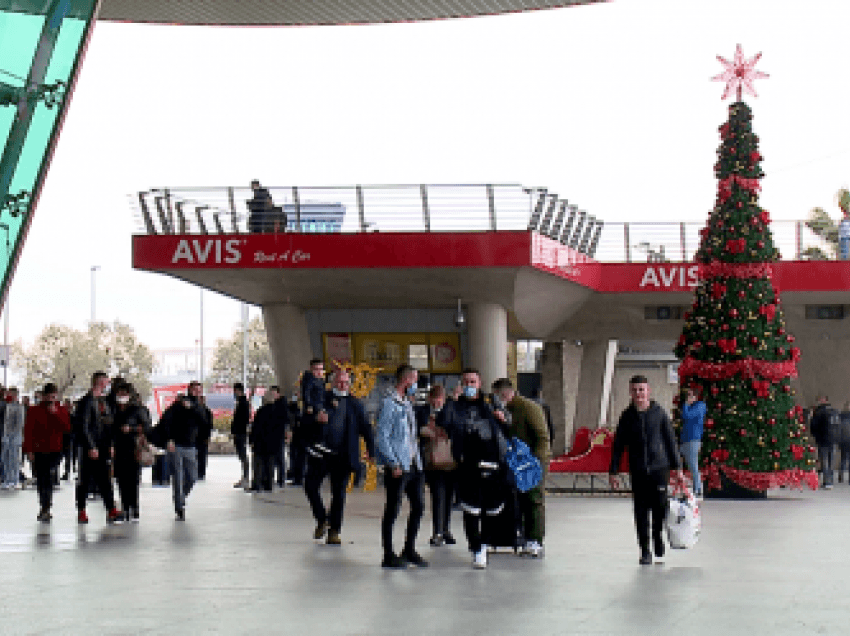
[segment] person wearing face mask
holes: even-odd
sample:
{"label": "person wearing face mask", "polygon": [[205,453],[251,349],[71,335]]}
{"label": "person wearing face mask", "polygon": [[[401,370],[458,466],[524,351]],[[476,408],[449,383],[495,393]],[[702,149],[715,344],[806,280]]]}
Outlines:
{"label": "person wearing face mask", "polygon": [[122,516],[125,521],[139,522],[139,492],[140,470],[136,452],[139,443],[150,430],[150,415],[146,408],[133,399],[134,389],[129,383],[124,382],[117,387],[115,393],[116,410],[114,420],[115,438],[114,442],[115,450],[114,467],[123,511]]}
{"label": "person wearing face mask", "polygon": [[43,389],[43,399],[38,405],[31,407],[27,412],[24,432],[23,449],[32,464],[39,496],[40,510],[37,519],[43,523],[48,523],[52,517],[50,512],[53,494],[52,471],[58,463],[62,448],[63,435],[70,429],[70,419],[67,412],[57,403],[57,386],[49,382]]}
{"label": "person wearing face mask", "polygon": [[536,458],[544,469],[544,477],[540,484],[523,493],[516,493],[518,508],[519,523],[525,541],[524,552],[533,557],[540,557],[543,552],[543,542],[545,526],[545,505],[543,485],[550,455],[549,432],[544,411],[538,404],[517,394],[510,379],[502,377],[492,384],[494,403],[497,409],[505,412],[505,423],[508,429],[507,439],[518,438],[527,444]]}
{"label": "person wearing face mask", "polygon": [[[382,545],[384,553],[382,566],[389,568],[403,568],[409,565],[424,567],[429,564],[415,551],[415,543],[424,509],[423,502],[424,480],[422,459],[419,450],[417,425],[411,402],[408,398],[414,395],[418,379],[418,372],[411,365],[403,364],[397,369],[395,389],[382,402],[377,427],[377,444],[379,463],[385,466],[386,503],[382,519]],[[400,510],[403,493],[407,496],[410,506],[404,546],[400,555],[396,555],[393,549],[393,527]]]}
{"label": "person wearing face mask", "polygon": [[[332,375],[332,389],[325,394],[323,403],[318,405],[326,418],[322,439],[327,451],[319,456],[311,453],[308,457],[304,489],[317,525],[313,536],[317,541],[327,535],[326,544],[340,545],[347,483],[352,472],[360,463],[360,437],[365,441],[369,458],[374,457],[375,447],[372,429],[360,400],[349,394],[350,376],[346,369],[336,369]],[[320,494],[321,484],[329,474],[331,485],[331,497],[330,510],[326,509]]]}
{"label": "person wearing face mask", "polygon": [[425,479],[431,493],[433,533],[429,544],[435,548],[444,544],[453,545],[456,541],[450,532],[451,502],[453,497],[454,485],[453,473],[454,469],[454,462],[449,463],[437,456],[436,449],[440,439],[449,440],[448,433],[436,424],[436,419],[445,405],[446,393],[443,386],[435,385],[430,390],[427,403],[414,407],[420,439],[420,446],[425,472]]}
{"label": "person wearing face mask", "polygon": [[115,506],[113,486],[110,476],[110,461],[113,449],[113,412],[106,399],[109,379],[104,372],[96,372],[92,375],[91,389],[78,403],[75,415],[80,434],[79,445],[81,449],[80,471],[76,491],[76,498],[79,525],[88,523],[86,504],[92,481],[96,484],[107,512],[107,523],[121,522],[121,515]]}
{"label": "person wearing face mask", "polygon": [[501,421],[491,408],[480,391],[481,381],[479,372],[475,369],[468,368],[463,371],[461,380],[462,392],[459,398],[443,409],[436,423],[447,430],[452,440],[452,451],[458,467],[456,472],[459,496],[464,520],[464,529],[473,558],[473,568],[480,569],[487,568],[487,546],[484,541],[489,531],[489,519],[494,518],[504,510],[508,491],[505,458],[507,450],[507,442],[503,428],[504,415],[500,413]]}

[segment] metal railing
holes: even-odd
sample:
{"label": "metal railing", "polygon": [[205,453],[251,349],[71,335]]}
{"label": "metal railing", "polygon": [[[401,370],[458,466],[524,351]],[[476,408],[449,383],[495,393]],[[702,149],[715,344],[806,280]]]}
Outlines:
{"label": "metal railing", "polygon": [[[702,223],[671,222],[605,223],[543,188],[528,188],[515,184],[480,185],[410,185],[323,187],[266,187],[275,203],[286,216],[286,223],[275,226],[271,231],[320,232],[439,232],[525,230],[538,232],[604,262],[690,261],[699,245]],[[218,234],[247,233],[253,229],[247,203],[253,193],[248,187],[154,189],[131,196],[138,232],[152,234]],[[771,224],[775,245],[785,260],[805,258],[808,249],[816,248],[829,255],[833,252],[829,244],[810,230],[803,221],[778,221]]]}

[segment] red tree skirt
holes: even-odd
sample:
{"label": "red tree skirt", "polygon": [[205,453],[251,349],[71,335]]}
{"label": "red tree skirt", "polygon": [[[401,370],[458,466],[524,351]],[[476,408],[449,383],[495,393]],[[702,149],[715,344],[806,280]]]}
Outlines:
{"label": "red tree skirt", "polygon": [[721,277],[742,279],[755,278],[771,278],[773,270],[772,265],[766,262],[756,263],[731,263],[714,260],[709,263],[703,263],[699,264],[698,274],[700,279],[704,279]]}
{"label": "red tree skirt", "polygon": [[728,379],[736,375],[749,379],[760,377],[767,380],[778,381],[788,377],[797,377],[796,361],[792,360],[774,362],[747,358],[736,361],[724,363],[716,363],[700,361],[688,355],[682,360],[678,371],[680,378],[694,376],[708,380]]}
{"label": "red tree skirt", "polygon": [[816,470],[805,471],[801,469],[788,469],[783,471],[769,472],[753,472],[734,468],[722,464],[712,463],[701,470],[707,489],[721,489],[720,471],[722,471],[726,478],[742,487],[755,491],[763,491],[782,486],[786,486],[802,490],[804,486],[817,491],[819,482]]}

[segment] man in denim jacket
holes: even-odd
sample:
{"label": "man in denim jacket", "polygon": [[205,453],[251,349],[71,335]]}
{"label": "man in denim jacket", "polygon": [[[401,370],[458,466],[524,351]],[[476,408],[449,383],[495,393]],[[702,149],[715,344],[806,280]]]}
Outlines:
{"label": "man in denim jacket", "polygon": [[[377,451],[379,463],[385,466],[386,504],[382,520],[382,544],[384,555],[382,566],[390,568],[403,568],[409,565],[425,567],[429,564],[415,550],[415,541],[423,514],[423,467],[418,445],[417,427],[410,398],[414,395],[418,376],[417,371],[405,363],[396,370],[396,387],[382,402],[377,428]],[[393,552],[393,527],[401,506],[402,493],[406,494],[410,505],[404,548],[400,556]]]}

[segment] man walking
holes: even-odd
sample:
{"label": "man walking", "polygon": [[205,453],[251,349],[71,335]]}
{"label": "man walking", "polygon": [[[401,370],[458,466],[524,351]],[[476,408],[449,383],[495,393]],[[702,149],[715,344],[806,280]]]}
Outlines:
{"label": "man walking", "polygon": [[247,444],[248,426],[250,418],[250,407],[242,383],[234,383],[233,388],[234,397],[236,402],[233,414],[231,429],[234,445],[242,467],[242,478],[234,484],[234,488],[249,488],[249,477],[250,469],[247,451]]}
{"label": "man walking", "polygon": [[[320,455],[312,453],[307,457],[307,471],[304,484],[304,489],[317,525],[313,537],[319,541],[327,532],[326,544],[339,545],[347,485],[351,474],[360,462],[360,437],[365,441],[369,458],[374,457],[375,447],[372,428],[366,417],[362,403],[354,396],[349,395],[350,379],[348,372],[343,369],[336,369],[332,377],[332,390],[328,392],[321,407],[324,421],[322,440],[327,452]],[[321,483],[329,474],[331,485],[331,501],[329,512],[325,507],[320,494]]]}
{"label": "man walking", "polygon": [[634,511],[634,520],[641,554],[639,564],[644,565],[652,564],[652,555],[649,549],[650,531],[650,513],[653,544],[656,557],[663,557],[665,550],[662,528],[667,506],[667,491],[670,469],[674,468],[678,479],[682,478],[679,454],[669,416],[658,403],[650,399],[650,389],[647,378],[641,375],[635,375],[630,379],[629,388],[631,403],[621,414],[612,445],[612,455],[609,478],[612,488],[616,488],[619,482],[617,476],[623,451],[628,449]]}
{"label": "man walking", "polygon": [[205,416],[199,398],[203,389],[198,381],[193,381],[188,385],[187,396],[173,403],[163,416],[165,423],[164,437],[173,472],[172,479],[172,487],[176,518],[181,521],[185,519],[185,504],[197,478],[197,439],[199,432],[205,424]]}
{"label": "man walking", "polygon": [[198,395],[198,404],[200,409],[203,414],[203,424],[199,430],[197,441],[198,475],[198,481],[204,481],[208,463],[209,444],[213,428],[213,416],[212,412],[206,405],[206,401],[204,395]]}
{"label": "man walking", "polygon": [[[424,509],[423,467],[418,444],[418,432],[410,398],[414,396],[418,377],[417,371],[409,365],[403,364],[397,369],[395,390],[383,399],[377,427],[377,445],[380,463],[385,466],[386,503],[382,521],[382,544],[384,555],[382,566],[389,568],[403,568],[409,564],[425,568],[428,564],[415,550],[415,543]],[[400,555],[396,555],[393,549],[393,527],[401,507],[403,492],[407,497],[410,505],[404,547]]]}
{"label": "man walking", "polygon": [[823,479],[822,487],[826,490],[833,489],[833,464],[834,446],[837,440],[840,429],[840,419],[836,410],[830,405],[828,397],[823,395],[818,397],[818,404],[813,414],[810,426],[811,432],[816,441]]}
{"label": "man walking", "polygon": [[24,408],[18,401],[18,389],[13,387],[8,390],[6,401],[4,405],[4,428],[2,436],[2,468],[2,488],[6,490],[12,490],[16,488],[19,480],[21,450],[23,439],[25,416]]}
{"label": "man walking", "polygon": [[508,434],[510,438],[516,437],[526,443],[543,468],[544,474],[540,484],[524,493],[518,493],[519,515],[520,523],[526,543],[525,552],[533,557],[542,556],[545,527],[545,509],[544,490],[545,476],[550,456],[549,431],[543,409],[536,403],[517,394],[514,389],[511,380],[507,378],[502,378],[493,383],[494,400],[497,409],[506,408],[511,416],[508,423]]}
{"label": "man walking", "polygon": [[278,403],[279,394],[276,387],[270,387],[264,396],[264,403],[256,413],[253,422],[249,436],[249,440],[253,450],[255,477],[256,483],[252,485],[252,490],[272,492],[274,480],[274,470],[283,446],[288,424],[288,408],[281,409]]}
{"label": "man walking", "polygon": [[52,471],[58,463],[62,449],[63,437],[70,429],[70,419],[68,414],[57,402],[57,386],[49,382],[43,389],[43,400],[37,405],[30,408],[26,418],[24,438],[24,449],[33,467],[39,496],[40,510],[37,519],[43,523],[48,523],[52,517],[50,510],[52,505],[53,487]]}
{"label": "man walking", "polygon": [[106,388],[110,380],[106,373],[98,371],[93,374],[91,380],[91,390],[79,401],[75,415],[81,434],[79,445],[81,449],[80,469],[76,491],[76,500],[78,512],[78,523],[84,524],[88,523],[86,504],[91,482],[95,483],[107,511],[107,523],[115,523],[123,519],[115,506],[113,486],[110,474],[110,463],[112,452],[112,435],[113,413],[106,399]]}

